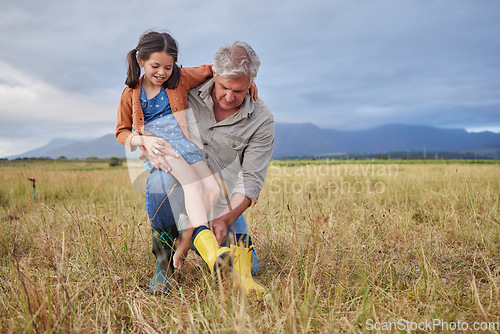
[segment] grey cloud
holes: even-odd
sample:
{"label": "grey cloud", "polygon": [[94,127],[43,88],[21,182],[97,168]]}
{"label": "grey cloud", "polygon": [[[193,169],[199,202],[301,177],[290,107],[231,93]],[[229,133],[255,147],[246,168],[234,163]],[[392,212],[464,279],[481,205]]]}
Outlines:
{"label": "grey cloud", "polygon": [[[0,14],[0,42],[4,51],[0,59],[26,75],[60,90],[61,94],[87,96],[89,100],[101,99],[104,105],[117,105],[125,77],[125,55],[137,42],[140,35],[148,28],[169,30],[180,44],[180,63],[189,66],[211,62],[218,45],[237,39],[247,41],[255,48],[263,63],[257,79],[260,94],[272,109],[277,121],[311,122],[323,126],[351,129],[393,123],[424,124],[449,127],[482,128],[500,128],[500,57],[500,22],[498,18],[500,3],[494,0],[478,1],[407,1],[389,0],[361,1],[237,1],[221,0],[210,2],[187,1],[179,2],[151,1],[152,10],[145,10],[143,3],[112,0],[94,4],[80,0],[69,2],[50,0],[42,2],[22,0],[6,4]],[[111,119],[117,110],[111,109],[106,119]],[[6,80],[0,74],[0,90]],[[0,107],[0,115],[10,112]],[[85,112],[75,108],[74,113]],[[110,126],[108,133],[115,130]]]}

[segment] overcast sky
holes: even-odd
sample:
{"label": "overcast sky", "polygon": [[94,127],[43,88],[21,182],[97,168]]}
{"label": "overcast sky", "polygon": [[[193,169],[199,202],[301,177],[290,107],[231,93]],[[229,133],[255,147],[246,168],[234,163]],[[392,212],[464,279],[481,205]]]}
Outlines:
{"label": "overcast sky", "polygon": [[415,124],[451,128],[464,128],[470,131],[500,131],[500,0],[336,0],[280,1],[266,0],[244,1],[227,0],[205,1],[133,1],[104,0],[97,2],[83,0],[55,1],[16,0],[2,3],[0,14],[0,157],[21,153],[48,143],[53,137],[74,138],[94,138],[114,132],[118,100],[123,89],[126,73],[125,54],[135,47],[141,34],[149,29],[169,31],[180,46],[179,64],[189,66],[212,62],[213,55],[221,44],[236,40],[246,41],[255,49],[262,63],[256,82],[261,96],[271,108],[277,122],[311,122],[321,127],[342,130],[364,129],[390,123]]}

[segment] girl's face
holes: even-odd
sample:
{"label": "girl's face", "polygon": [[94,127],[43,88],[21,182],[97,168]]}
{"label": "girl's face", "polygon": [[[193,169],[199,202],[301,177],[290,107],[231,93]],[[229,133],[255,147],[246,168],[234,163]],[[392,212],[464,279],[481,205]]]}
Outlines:
{"label": "girl's face", "polygon": [[139,65],[144,68],[144,72],[145,80],[147,80],[154,86],[160,86],[169,79],[172,73],[173,68],[174,64],[174,58],[170,55],[165,52],[153,52],[147,60],[143,60],[139,59]]}

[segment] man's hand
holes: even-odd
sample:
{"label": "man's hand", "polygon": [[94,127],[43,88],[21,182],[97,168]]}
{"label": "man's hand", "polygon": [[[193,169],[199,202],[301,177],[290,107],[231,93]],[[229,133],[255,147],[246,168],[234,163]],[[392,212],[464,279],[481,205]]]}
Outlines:
{"label": "man's hand", "polygon": [[219,245],[225,242],[227,237],[227,230],[236,220],[251,204],[251,200],[242,194],[236,193],[232,197],[227,206],[218,217],[210,222],[209,226],[211,230],[214,234],[219,244]]}
{"label": "man's hand", "polygon": [[219,245],[223,244],[226,240],[228,227],[226,221],[221,218],[216,218],[209,223],[210,230],[213,232],[216,238]]}

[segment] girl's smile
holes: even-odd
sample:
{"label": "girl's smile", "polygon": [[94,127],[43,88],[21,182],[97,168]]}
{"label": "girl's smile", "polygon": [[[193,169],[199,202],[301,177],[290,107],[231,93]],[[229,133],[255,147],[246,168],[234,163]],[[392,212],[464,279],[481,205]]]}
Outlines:
{"label": "girl's smile", "polygon": [[174,64],[174,58],[170,55],[165,52],[153,52],[147,60],[143,60],[139,59],[139,65],[144,68],[144,73],[146,84],[150,84],[153,86],[160,86],[169,79],[172,73],[173,68]]}

